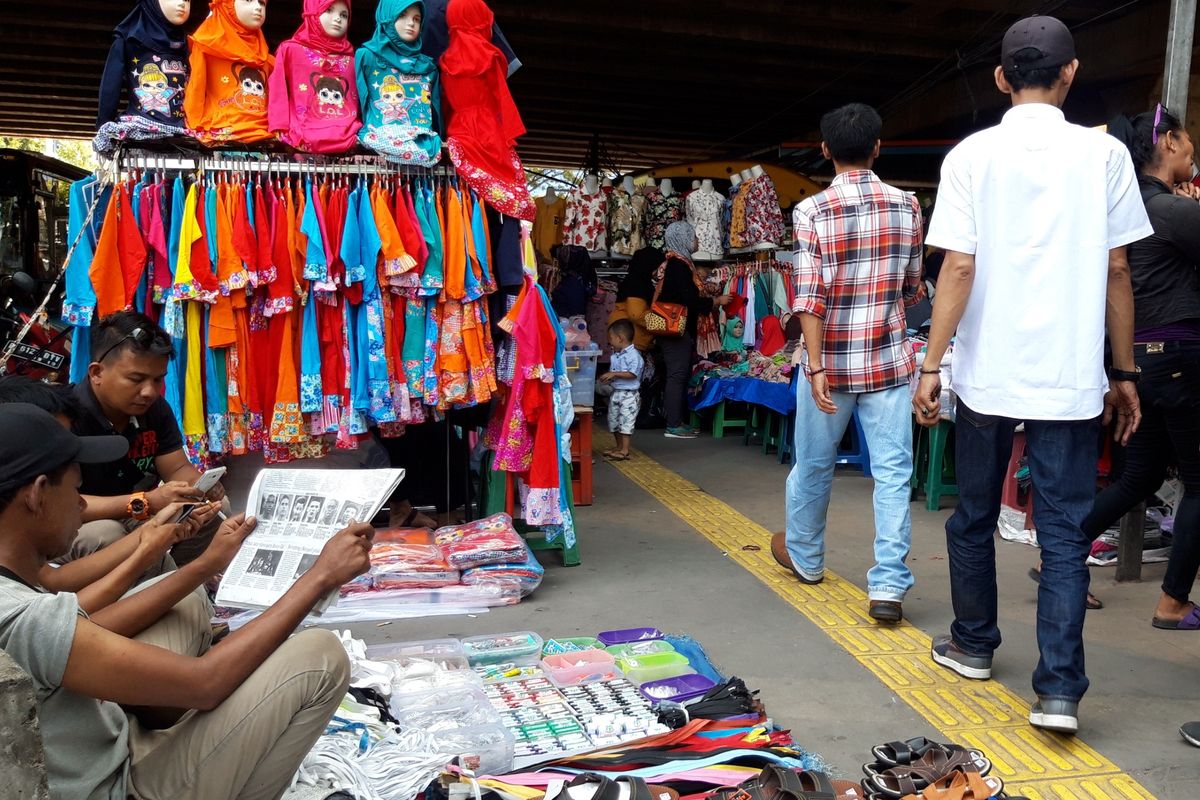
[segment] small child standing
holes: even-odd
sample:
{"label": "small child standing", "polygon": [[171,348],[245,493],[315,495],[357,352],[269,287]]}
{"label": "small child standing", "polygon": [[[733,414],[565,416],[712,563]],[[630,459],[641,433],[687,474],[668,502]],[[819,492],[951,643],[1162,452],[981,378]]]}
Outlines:
{"label": "small child standing", "polygon": [[612,394],[609,403],[609,426],[617,445],[603,454],[611,460],[619,461],[628,460],[633,432],[640,408],[640,384],[645,361],[633,344],[634,330],[632,323],[627,319],[620,319],[613,322],[608,328],[608,339],[613,351],[609,371],[599,377],[600,381],[611,386]]}

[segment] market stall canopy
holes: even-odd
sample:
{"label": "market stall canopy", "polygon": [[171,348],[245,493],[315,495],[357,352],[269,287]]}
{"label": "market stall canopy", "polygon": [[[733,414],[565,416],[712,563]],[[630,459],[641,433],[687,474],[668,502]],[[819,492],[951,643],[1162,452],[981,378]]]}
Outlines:
{"label": "market stall canopy", "polygon": [[[1021,15],[1035,11],[1056,14],[1075,30],[1083,69],[1068,110],[1076,120],[1098,122],[1119,109],[1144,107],[1162,73],[1169,0],[1118,3],[1093,0],[861,0],[849,3],[760,0],[748,4],[710,0],[573,0],[569,2],[491,0],[496,17],[524,66],[510,80],[529,131],[520,144],[529,165],[581,167],[595,138],[602,141],[613,165],[623,168],[727,158],[777,158],[780,143],[812,139],[822,111],[853,99],[874,104],[886,114],[886,137],[951,139],[994,120],[1005,103],[992,86],[990,74],[1004,29]],[[89,137],[94,129],[97,89],[113,26],[128,12],[133,0],[41,0],[0,6],[0,134]],[[292,34],[299,20],[301,0],[272,0],[265,32],[273,46]],[[359,44],[370,34],[373,4],[356,2],[350,39]],[[207,12],[206,0],[193,0],[191,30]]]}

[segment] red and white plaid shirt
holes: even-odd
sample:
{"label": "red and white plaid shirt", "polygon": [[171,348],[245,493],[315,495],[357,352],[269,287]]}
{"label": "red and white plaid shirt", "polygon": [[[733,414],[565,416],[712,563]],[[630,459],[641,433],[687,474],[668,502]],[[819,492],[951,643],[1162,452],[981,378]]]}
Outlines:
{"label": "red and white plaid shirt", "polygon": [[[870,169],[838,175],[827,190],[800,203],[794,211],[795,268],[796,296],[792,310],[823,318],[822,362],[831,390],[849,393],[873,392],[907,384],[917,364],[907,339],[904,308],[922,298],[922,214],[916,197],[880,181]],[[809,371],[805,351],[804,368]]]}

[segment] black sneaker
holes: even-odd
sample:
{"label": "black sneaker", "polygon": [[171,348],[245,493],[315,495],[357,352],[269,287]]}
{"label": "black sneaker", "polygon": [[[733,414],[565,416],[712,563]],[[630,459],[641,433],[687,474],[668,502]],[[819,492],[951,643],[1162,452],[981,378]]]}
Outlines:
{"label": "black sneaker", "polygon": [[1183,738],[1190,744],[1196,747],[1200,747],[1200,722],[1190,722],[1185,724],[1180,728],[1180,732]]}
{"label": "black sneaker", "polygon": [[1075,734],[1078,729],[1078,702],[1059,699],[1040,699],[1031,706],[1029,721],[1032,726],[1055,732],[1067,734]]}
{"label": "black sneaker", "polygon": [[957,646],[950,635],[942,635],[933,639],[931,651],[932,660],[936,663],[950,669],[965,678],[976,680],[989,680],[991,676],[992,657],[971,656]]}

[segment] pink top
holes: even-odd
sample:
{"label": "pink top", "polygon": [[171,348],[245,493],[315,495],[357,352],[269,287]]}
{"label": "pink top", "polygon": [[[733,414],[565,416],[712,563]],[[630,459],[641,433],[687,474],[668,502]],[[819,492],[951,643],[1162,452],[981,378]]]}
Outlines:
{"label": "pink top", "polygon": [[293,39],[281,43],[275,55],[275,68],[270,75],[268,98],[268,126],[288,145],[307,152],[330,154],[347,152],[355,147],[357,131],[361,128],[353,55],[327,53],[311,48]]}

